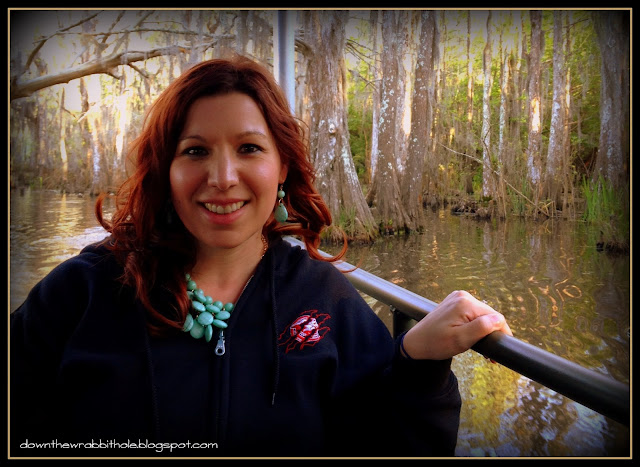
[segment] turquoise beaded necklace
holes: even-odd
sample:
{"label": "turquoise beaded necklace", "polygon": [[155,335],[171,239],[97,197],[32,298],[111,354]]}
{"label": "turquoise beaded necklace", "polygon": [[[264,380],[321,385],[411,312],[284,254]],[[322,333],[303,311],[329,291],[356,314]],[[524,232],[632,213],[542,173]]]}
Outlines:
{"label": "turquoise beaded necklace", "polygon": [[234,303],[228,303],[223,305],[221,301],[214,301],[211,296],[205,296],[203,290],[198,288],[195,282],[188,273],[184,276],[187,282],[187,294],[191,302],[191,307],[193,314],[188,314],[183,327],[183,332],[189,332],[193,338],[199,339],[204,336],[206,341],[210,342],[213,336],[214,327],[219,329],[219,339],[215,351],[216,355],[221,355],[225,353],[224,344],[224,337],[223,330],[228,327],[227,321],[230,317],[234,307]]}
{"label": "turquoise beaded necklace", "polygon": [[[214,301],[211,296],[205,296],[204,291],[198,288],[196,283],[191,277],[189,273],[184,275],[187,283],[187,293],[188,297],[191,302],[191,312],[187,315],[183,328],[183,332],[189,332],[194,339],[199,339],[204,336],[206,341],[210,342],[213,336],[214,328],[218,329],[219,333],[218,341],[215,350],[216,355],[222,356],[225,352],[225,346],[224,331],[228,326],[227,321],[230,317],[235,305],[231,302],[224,304],[220,301]],[[268,245],[264,236],[262,236],[263,248],[261,258],[265,255]],[[241,293],[242,294],[253,277],[253,274],[245,285]]]}

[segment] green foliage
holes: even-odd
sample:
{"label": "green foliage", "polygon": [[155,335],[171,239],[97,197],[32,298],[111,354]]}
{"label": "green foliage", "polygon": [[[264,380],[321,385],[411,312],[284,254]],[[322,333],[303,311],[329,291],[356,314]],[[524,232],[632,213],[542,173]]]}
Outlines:
{"label": "green foliage", "polygon": [[368,183],[366,166],[369,149],[369,140],[372,129],[372,109],[370,95],[370,88],[367,87],[370,80],[368,66],[365,62],[360,62],[359,66],[352,74],[353,79],[350,82],[348,90],[348,125],[350,137],[350,147],[355,168],[361,185]]}
{"label": "green foliage", "polygon": [[337,224],[350,238],[356,235],[357,233],[356,210],[355,207],[345,208],[341,206],[340,210],[338,215]]}
{"label": "green foliage", "polygon": [[583,219],[587,222],[599,228],[603,243],[629,244],[630,236],[630,210],[629,197],[626,189],[615,189],[609,181],[600,176],[596,181],[583,176],[581,187],[582,194],[586,204]]}
{"label": "green foliage", "polygon": [[366,226],[358,219],[355,207],[345,208],[341,206],[337,217],[334,221],[321,235],[321,240],[331,243],[342,243],[343,239],[343,232],[350,240],[363,241],[367,242],[373,240],[375,236],[375,228],[370,225]]}
{"label": "green foliage", "polygon": [[372,129],[372,113],[370,107],[363,111],[356,108],[353,104],[349,104],[348,113],[348,124],[350,136],[350,147],[353,160],[360,183],[362,184],[366,183],[366,162],[369,149],[368,144],[368,139]]}
{"label": "green foliage", "polygon": [[475,173],[473,174],[472,181],[473,192],[476,193],[482,193],[483,181],[483,179],[482,166],[478,164]]}
{"label": "green foliage", "polygon": [[609,217],[612,212],[614,200],[613,191],[607,182],[600,176],[597,181],[589,180],[584,176],[582,180],[582,193],[586,203],[586,208],[582,218],[589,222],[601,222]]}
{"label": "green foliage", "polygon": [[[515,191],[509,187],[507,187],[507,193],[509,197],[511,206],[512,212],[515,215],[523,217],[527,214],[527,205],[526,199],[523,198],[521,194],[519,194]],[[521,193],[528,198],[530,197],[530,190],[527,182],[523,179],[520,191]]]}
{"label": "green foliage", "polygon": [[32,189],[36,188],[38,189],[42,189],[43,187],[43,178],[42,176],[38,176],[32,179],[31,179],[29,183],[29,187]]}

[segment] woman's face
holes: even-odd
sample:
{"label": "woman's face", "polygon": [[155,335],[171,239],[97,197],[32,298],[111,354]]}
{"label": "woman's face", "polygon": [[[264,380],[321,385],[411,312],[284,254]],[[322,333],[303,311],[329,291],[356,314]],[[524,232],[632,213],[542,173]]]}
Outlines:
{"label": "woman's face", "polygon": [[196,100],[189,108],[185,125],[179,137],[175,155],[170,167],[170,181],[172,201],[177,213],[185,226],[197,240],[199,248],[225,249],[239,247],[248,242],[259,240],[262,229],[274,210],[277,198],[278,185],[285,182],[287,167],[282,163],[273,138],[262,113],[256,103],[247,95],[240,93],[232,93],[223,95],[202,97]]}

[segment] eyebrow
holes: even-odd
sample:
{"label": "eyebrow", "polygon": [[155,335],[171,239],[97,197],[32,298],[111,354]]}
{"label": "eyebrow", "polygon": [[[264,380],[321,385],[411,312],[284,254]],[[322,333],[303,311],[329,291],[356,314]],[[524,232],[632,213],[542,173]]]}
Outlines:
{"label": "eyebrow", "polygon": [[186,136],[179,138],[178,141],[179,142],[190,139],[195,139],[199,140],[204,141],[204,138],[198,135],[186,135]]}
{"label": "eyebrow", "polygon": [[250,136],[260,136],[266,138],[269,136],[263,132],[259,130],[248,130],[243,132],[242,132],[238,135],[239,137]]}
{"label": "eyebrow", "polygon": [[[257,136],[265,138],[268,138],[268,135],[263,132],[259,130],[249,130],[241,132],[236,136],[240,138],[248,136]],[[196,139],[201,141],[205,141],[205,138],[197,134],[193,135],[187,135],[178,139],[178,143],[179,142],[189,139]]]}

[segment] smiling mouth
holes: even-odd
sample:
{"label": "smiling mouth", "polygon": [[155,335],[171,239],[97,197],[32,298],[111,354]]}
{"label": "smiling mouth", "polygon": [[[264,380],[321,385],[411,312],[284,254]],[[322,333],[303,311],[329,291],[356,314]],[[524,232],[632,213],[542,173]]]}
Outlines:
{"label": "smiling mouth", "polygon": [[223,205],[218,205],[211,203],[204,203],[205,208],[211,212],[219,214],[229,214],[236,211],[245,205],[245,201],[241,201],[229,204],[222,206]]}

